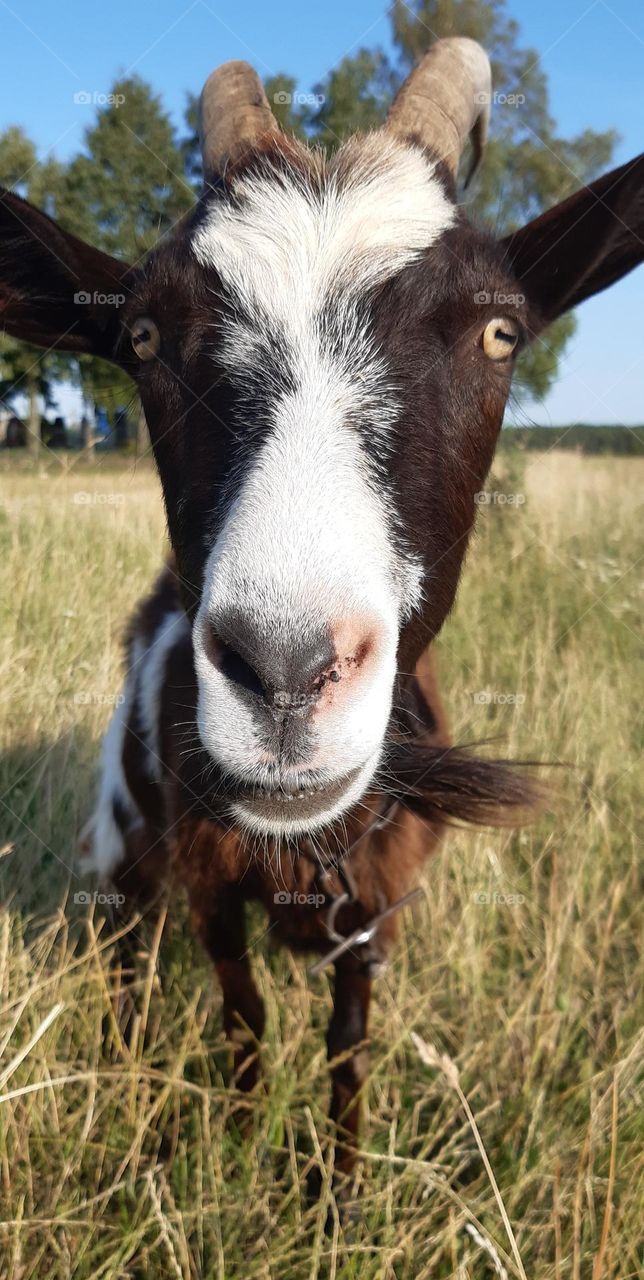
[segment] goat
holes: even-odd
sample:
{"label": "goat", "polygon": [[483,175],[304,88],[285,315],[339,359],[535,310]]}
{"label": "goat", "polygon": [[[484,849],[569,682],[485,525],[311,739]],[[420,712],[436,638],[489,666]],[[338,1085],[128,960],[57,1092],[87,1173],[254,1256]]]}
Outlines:
{"label": "goat", "polygon": [[[178,567],[170,562],[130,623],[125,648],[126,676],[123,693],[104,741],[99,802],[80,839],[88,867],[111,880],[121,900],[150,911],[169,872],[175,874],[188,893],[192,926],[215,963],[223,992],[224,1028],[234,1048],[234,1075],[240,1090],[249,1091],[258,1081],[257,1047],[264,1027],[262,1004],[251,974],[243,917],[243,900],[259,900],[270,914],[272,935],[296,950],[336,951],[335,1006],[328,1037],[328,1054],[333,1061],[360,1043],[361,1051],[332,1068],[332,1115],[355,1139],[358,1123],[356,1096],[366,1074],[366,1041],[370,982],[383,963],[396,932],[395,911],[380,921],[375,935],[347,947],[353,931],[363,932],[416,881],[448,818],[477,822],[498,820],[499,805],[517,809],[531,799],[530,786],[508,766],[450,748],[431,652],[421,655],[414,677],[399,681],[396,724],[391,729],[380,773],[369,787],[368,801],[346,810],[340,823],[314,828],[307,811],[314,813],[319,791],[295,775],[297,790],[284,777],[279,801],[298,824],[298,835],[291,836],[285,823],[270,840],[262,830],[246,832],[230,818],[230,793],[212,782],[213,762],[196,731],[199,697],[190,620],[180,601]],[[336,1168],[346,1173],[352,1168],[354,1146],[346,1141],[338,1149]],[[237,791],[253,801],[263,792],[253,784]],[[308,715],[308,705],[287,714]],[[307,812],[306,828],[298,810]]]}
{"label": "goat", "polygon": [[124,699],[107,733],[97,808],[84,837],[92,867],[117,882],[130,903],[151,901],[167,869],[187,890],[194,927],[216,963],[238,1087],[248,1092],[257,1082],[264,1011],[250,971],[244,934],[244,902],[262,901],[278,936],[291,947],[315,950],[335,965],[334,1006],[328,1037],[339,1175],[351,1173],[357,1144],[359,1093],[365,1078],[371,977],[390,948],[404,903],[449,820],[488,821],[516,814],[531,798],[530,784],[510,767],[452,747],[430,648],[452,606],[481,488],[491,462],[517,356],[555,317],[619,279],[644,258],[644,156],[613,171],[500,241],[473,228],[457,203],[456,174],[468,135],[478,165],[486,139],[491,89],[489,59],[475,42],[456,38],[436,42],[402,87],[383,129],[350,139],[329,156],[279,132],[256,73],[244,63],[228,63],[208,79],[199,105],[204,188],[196,207],[140,262],[131,266],[86,245],[11,192],[0,195],[0,314],[7,332],[37,345],[102,356],[131,373],[143,402],[163,490],[173,557],[130,627]]}

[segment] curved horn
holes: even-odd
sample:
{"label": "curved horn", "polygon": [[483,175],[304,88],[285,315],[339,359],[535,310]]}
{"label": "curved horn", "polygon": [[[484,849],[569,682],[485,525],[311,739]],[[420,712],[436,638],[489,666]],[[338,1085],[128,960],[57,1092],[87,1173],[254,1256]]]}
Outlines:
{"label": "curved horn", "polygon": [[437,40],[398,91],[387,118],[386,129],[403,138],[415,137],[445,160],[455,178],[466,139],[471,136],[473,148],[473,162],[467,175],[465,185],[469,183],[480,162],[487,138],[491,97],[491,71],[488,57],[481,45],[465,36]]}
{"label": "curved horn", "polygon": [[214,71],[206,81],[199,101],[199,131],[204,177],[223,172],[227,161],[253,145],[265,134],[278,132],[278,125],[271,111],[259,76],[249,64],[243,61],[229,61]]}

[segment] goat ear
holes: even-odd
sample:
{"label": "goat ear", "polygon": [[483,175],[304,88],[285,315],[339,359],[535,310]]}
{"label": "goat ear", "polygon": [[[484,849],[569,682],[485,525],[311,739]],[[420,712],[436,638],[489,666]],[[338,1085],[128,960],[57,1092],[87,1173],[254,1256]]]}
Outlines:
{"label": "goat ear", "polygon": [[13,336],[41,347],[98,355],[118,362],[114,353],[119,330],[118,313],[127,296],[125,281],[128,266],[62,230],[53,220],[16,195],[0,187],[0,327]]}
{"label": "goat ear", "polygon": [[644,260],[644,153],[636,159],[614,170],[571,196],[502,241],[501,245],[536,314],[536,329],[543,327],[562,313],[614,283]]}

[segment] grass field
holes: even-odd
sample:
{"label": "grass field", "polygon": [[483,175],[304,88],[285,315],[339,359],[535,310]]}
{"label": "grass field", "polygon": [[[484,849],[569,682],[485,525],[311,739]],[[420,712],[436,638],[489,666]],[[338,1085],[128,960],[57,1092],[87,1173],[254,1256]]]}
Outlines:
{"label": "grass field", "polygon": [[[484,1280],[495,1275],[540,1280],[622,1280],[642,1275],[642,1106],[637,1090],[642,1058],[642,964],[636,785],[642,681],[637,637],[644,528],[637,502],[644,478],[644,460],[550,455],[500,459],[455,609],[440,646],[441,676],[457,739],[500,738],[499,753],[569,763],[550,776],[552,805],[533,827],[515,833],[455,832],[426,871],[424,902],[408,920],[392,966],[376,987],[362,1160],[355,1185],[358,1220],[345,1231],[326,1188],[319,1205],[307,1204],[302,1181],[311,1163],[328,1168],[332,1152],[323,1030],[331,1007],[327,979],[307,980],[304,963],[261,942],[262,917],[253,918],[255,972],[267,1007],[266,1090],[253,1102],[252,1137],[243,1141],[230,1121],[235,1098],[222,1081],[220,1001],[208,963],[187,932],[183,903],[172,901],[161,937],[134,921],[140,952],[140,1024],[129,1050],[113,1015],[113,927],[99,907],[74,905],[73,894],[89,886],[79,877],[74,837],[88,810],[98,741],[119,689],[119,634],[126,615],[157,569],[164,544],[162,508],[153,471],[50,461],[38,476],[5,460],[0,472],[2,739],[0,774],[2,913],[0,920],[0,1275],[8,1280],[123,1277],[306,1280],[310,1277]],[[445,1058],[423,1062],[412,1031]]]}

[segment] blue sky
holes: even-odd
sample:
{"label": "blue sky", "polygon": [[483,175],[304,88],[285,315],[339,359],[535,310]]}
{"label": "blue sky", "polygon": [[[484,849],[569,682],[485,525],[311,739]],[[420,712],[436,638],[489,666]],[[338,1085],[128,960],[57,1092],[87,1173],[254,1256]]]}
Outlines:
{"label": "blue sky", "polygon": [[[74,93],[107,93],[116,75],[134,70],[161,91],[168,109],[180,120],[186,89],[198,91],[212,67],[229,58],[248,58],[262,74],[285,70],[297,76],[305,92],[344,56],[365,45],[391,46],[386,6],[375,0],[329,0],[314,13],[298,0],[246,0],[159,0],[141,5],[129,0],[90,3],[86,0],[0,0],[0,27],[3,55],[0,131],[13,122],[24,126],[43,155],[50,151],[63,159],[78,150],[94,108],[75,104]],[[520,25],[522,42],[536,49],[550,81],[552,111],[563,135],[588,127],[617,129],[622,137],[614,159],[617,165],[644,150],[644,0],[508,0],[507,9]],[[637,423],[644,421],[644,267],[579,310],[579,327],[562,365],[559,381],[545,402],[535,405],[523,400],[520,418],[555,423],[582,421]]]}

